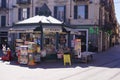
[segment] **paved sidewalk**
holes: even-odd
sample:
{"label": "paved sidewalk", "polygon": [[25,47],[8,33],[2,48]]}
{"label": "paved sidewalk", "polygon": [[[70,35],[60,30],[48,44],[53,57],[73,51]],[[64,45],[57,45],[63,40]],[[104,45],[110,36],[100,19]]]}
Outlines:
{"label": "paved sidewalk", "polygon": [[[63,65],[63,61],[61,60],[57,60],[57,61],[55,60],[51,61],[53,60],[49,61],[41,62],[34,66],[31,67],[34,68],[60,68],[69,67],[74,67],[78,66],[82,67],[97,66],[101,66],[108,63],[113,61],[117,59],[120,59],[120,45],[115,45],[115,46],[103,52],[97,53],[93,55],[93,60],[87,63],[76,62],[72,62],[72,65],[70,66],[69,65],[65,66]],[[30,67],[32,66],[25,65],[21,65],[16,62],[18,61],[11,61],[10,64],[13,65],[25,67]]]}
{"label": "paved sidewalk", "polygon": [[103,52],[97,53],[94,55],[94,61],[90,63],[93,65],[96,66],[101,66],[110,62],[114,61],[118,59],[120,59],[120,45],[115,45],[115,46],[110,48],[107,50]]}
{"label": "paved sidewalk", "polygon": [[94,54],[93,59],[94,57],[93,61],[92,61],[88,63],[72,63],[71,67],[70,65],[65,66],[64,67],[62,59],[61,61],[52,61],[42,62],[37,65],[33,66],[24,65],[20,65],[13,61],[9,62],[4,62],[0,61],[0,72],[1,70],[0,79],[3,80],[9,80],[7,79],[14,80],[119,80],[120,78],[118,74],[120,73],[120,54],[120,45],[117,45],[104,52]]}

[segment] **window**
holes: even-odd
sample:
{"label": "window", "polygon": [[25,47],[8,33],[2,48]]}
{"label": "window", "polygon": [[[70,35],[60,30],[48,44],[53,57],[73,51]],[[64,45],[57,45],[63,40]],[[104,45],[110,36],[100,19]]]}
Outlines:
{"label": "window", "polygon": [[6,0],[1,0],[1,6],[2,8],[6,8]]}
{"label": "window", "polygon": [[64,20],[64,7],[58,7],[57,14],[57,19],[58,19],[62,21]]}
{"label": "window", "polygon": [[22,17],[23,19],[27,19],[27,9],[25,7],[23,10],[22,16],[23,15]]}
{"label": "window", "polygon": [[88,19],[88,6],[86,5],[77,5],[79,6],[74,6],[74,19]]}
{"label": "window", "polygon": [[65,21],[66,15],[66,9],[65,11],[66,7],[64,6],[55,6],[54,9],[54,14],[55,18],[56,18],[62,21]]}
{"label": "window", "polygon": [[22,20],[26,19],[30,17],[30,8],[19,8],[18,11],[18,20]]}
{"label": "window", "polygon": [[77,12],[78,11],[77,19],[85,19],[85,6],[78,6]]}

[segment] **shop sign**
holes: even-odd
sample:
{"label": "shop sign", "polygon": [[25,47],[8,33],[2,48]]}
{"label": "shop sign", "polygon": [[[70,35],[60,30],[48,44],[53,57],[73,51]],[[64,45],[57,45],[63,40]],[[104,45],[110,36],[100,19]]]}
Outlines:
{"label": "shop sign", "polygon": [[26,30],[10,30],[9,33],[29,33],[34,31],[32,30],[28,30],[30,29]]}
{"label": "shop sign", "polygon": [[90,26],[89,31],[91,34],[98,34],[99,30],[99,28],[95,28],[91,27]]}
{"label": "shop sign", "polygon": [[72,31],[71,34],[81,35],[82,33],[78,31],[74,32],[76,31]]}
{"label": "shop sign", "polygon": [[62,29],[60,28],[43,28],[43,32],[62,32]]}

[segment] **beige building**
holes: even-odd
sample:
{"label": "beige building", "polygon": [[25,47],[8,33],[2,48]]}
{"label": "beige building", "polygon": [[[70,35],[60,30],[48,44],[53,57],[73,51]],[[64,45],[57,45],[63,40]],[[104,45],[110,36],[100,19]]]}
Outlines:
{"label": "beige building", "polygon": [[[10,39],[8,33],[8,31],[9,27],[13,27],[13,24],[19,21],[32,17],[36,15],[44,15],[48,16],[50,15],[62,21],[66,24],[73,29],[68,29],[72,35],[71,39],[80,38],[82,41],[82,47],[83,51],[88,51],[90,48],[90,50],[103,51],[101,50],[106,49],[110,46],[111,36],[115,26],[111,23],[109,23],[111,19],[111,21],[111,22],[115,23],[114,9],[113,0],[0,0],[0,41],[1,45],[4,41],[9,41]],[[109,25],[108,29],[107,29],[106,25]],[[112,8],[110,12],[109,7]],[[111,17],[113,20],[112,22]]]}

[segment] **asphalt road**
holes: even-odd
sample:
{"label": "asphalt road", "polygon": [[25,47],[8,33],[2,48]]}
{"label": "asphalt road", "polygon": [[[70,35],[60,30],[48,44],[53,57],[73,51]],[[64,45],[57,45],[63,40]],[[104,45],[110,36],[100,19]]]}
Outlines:
{"label": "asphalt road", "polygon": [[62,61],[54,61],[44,62],[40,63],[35,66],[20,65],[15,62],[6,62],[0,61],[0,80],[119,80],[120,78],[120,45],[117,45],[104,52],[98,53],[97,53],[93,56],[94,60],[88,63],[80,63],[74,62],[70,67],[69,65],[65,66],[64,66]]}

